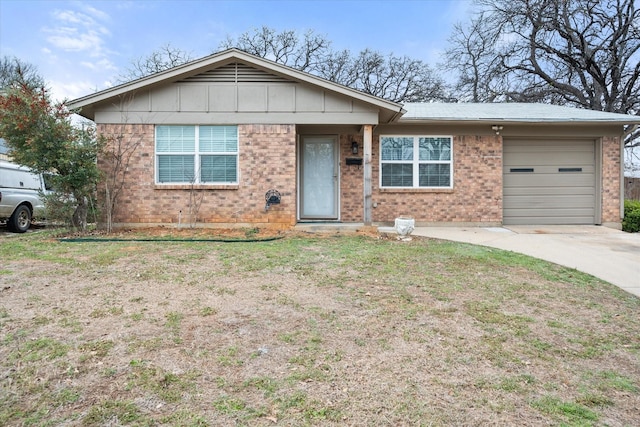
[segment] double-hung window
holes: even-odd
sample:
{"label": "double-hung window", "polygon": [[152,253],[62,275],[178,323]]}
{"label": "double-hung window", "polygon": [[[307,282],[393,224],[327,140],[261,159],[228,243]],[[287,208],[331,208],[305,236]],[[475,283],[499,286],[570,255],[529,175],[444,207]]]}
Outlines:
{"label": "double-hung window", "polygon": [[381,170],[380,179],[381,188],[452,188],[452,138],[448,136],[380,136],[380,166]]}
{"label": "double-hung window", "polygon": [[156,179],[158,183],[221,184],[236,184],[238,180],[238,131],[237,126],[171,126],[156,126],[155,148],[156,154]]}

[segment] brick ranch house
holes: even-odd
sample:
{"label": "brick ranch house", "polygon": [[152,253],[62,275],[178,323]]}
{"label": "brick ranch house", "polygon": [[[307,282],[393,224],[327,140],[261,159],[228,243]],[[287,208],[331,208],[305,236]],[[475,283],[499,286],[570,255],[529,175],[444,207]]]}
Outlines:
{"label": "brick ranch house", "polygon": [[[289,228],[304,222],[336,222],[370,225],[391,225],[397,216],[413,216],[417,225],[601,224],[620,228],[623,195],[622,148],[625,126],[640,124],[640,117],[539,104],[491,104],[393,103],[234,49],[230,49],[153,75],[74,100],[68,105],[95,122],[99,133],[140,142],[130,161],[125,185],[112,219],[116,227],[175,225],[184,221],[194,194],[203,194],[197,213],[197,226]],[[281,201],[266,208],[265,194],[276,189]]]}

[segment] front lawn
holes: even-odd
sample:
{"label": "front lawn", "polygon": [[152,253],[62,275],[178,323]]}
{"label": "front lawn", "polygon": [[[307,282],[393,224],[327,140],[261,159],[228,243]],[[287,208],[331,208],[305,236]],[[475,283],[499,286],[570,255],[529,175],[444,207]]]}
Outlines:
{"label": "front lawn", "polygon": [[[283,239],[250,243],[202,241],[134,241],[61,242],[48,230],[0,238],[0,425],[255,426],[345,425],[362,426],[436,425],[639,425],[640,421],[640,299],[588,275],[528,257],[489,248],[424,239],[405,242],[360,235],[286,235]],[[251,229],[252,241],[262,234]]]}

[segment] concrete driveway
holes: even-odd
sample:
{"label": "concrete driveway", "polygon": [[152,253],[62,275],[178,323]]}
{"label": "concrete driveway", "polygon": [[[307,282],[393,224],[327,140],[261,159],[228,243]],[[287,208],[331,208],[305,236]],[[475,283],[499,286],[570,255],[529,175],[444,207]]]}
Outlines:
{"label": "concrete driveway", "polygon": [[640,233],[631,234],[605,227],[593,226],[509,226],[492,228],[470,227],[417,227],[413,233],[415,235],[460,242],[464,242],[507,250],[524,254],[578,270],[587,273],[611,283],[640,298]]}

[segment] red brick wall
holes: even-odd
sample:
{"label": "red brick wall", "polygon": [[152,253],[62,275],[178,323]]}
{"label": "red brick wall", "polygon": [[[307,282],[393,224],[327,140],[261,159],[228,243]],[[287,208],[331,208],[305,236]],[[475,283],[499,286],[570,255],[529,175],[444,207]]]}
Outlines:
{"label": "red brick wall", "polygon": [[[297,178],[296,173],[296,125],[240,125],[240,183],[234,187],[206,186],[194,193],[203,195],[202,204],[198,211],[198,224],[227,226],[232,225],[251,225],[284,228],[292,226],[296,223]],[[502,142],[499,136],[456,135],[453,139],[453,189],[414,189],[392,190],[379,188],[379,135],[374,135],[372,155],[373,207],[373,221],[377,223],[392,223],[397,216],[413,216],[418,223],[502,223]],[[128,170],[126,188],[118,202],[113,220],[117,223],[177,224],[179,220],[188,225],[190,185],[164,186],[154,184],[154,125],[106,125],[102,124],[98,128],[102,134],[122,135],[124,139],[139,141],[140,145],[132,157]],[[362,135],[340,135],[340,217],[343,222],[363,222],[363,166],[346,165],[346,157],[362,157]],[[602,222],[609,223],[620,223],[620,147],[618,137],[605,137],[603,141],[603,203]],[[264,211],[266,190],[277,189],[282,195],[282,203]],[[351,153],[351,140],[359,144],[359,154],[355,156]],[[99,163],[105,170],[105,161]]]}
{"label": "red brick wall", "polygon": [[620,161],[620,139],[617,137],[604,137],[602,140],[603,163],[602,184],[602,223],[620,223],[621,218],[620,203],[621,205],[620,194],[621,164]]}
{"label": "red brick wall", "polygon": [[[372,169],[373,191],[372,199],[375,206],[373,210],[373,222],[392,223],[397,216],[412,216],[417,222],[430,223],[444,222],[465,223],[500,223],[502,219],[502,148],[501,139],[496,136],[482,136],[466,135],[454,136],[453,141],[454,166],[453,171],[453,189],[413,189],[391,190],[379,189],[379,135],[374,135],[372,151]],[[342,217],[344,221],[363,222],[363,206],[362,169],[355,166],[344,166],[344,157],[350,156],[350,140],[356,140],[362,150],[362,139],[360,135],[341,136],[342,170]]]}
{"label": "red brick wall", "polygon": [[[343,222],[363,222],[364,210],[363,166],[355,165],[346,165],[346,158],[351,157],[362,158],[362,135],[341,135],[339,139],[340,143],[340,169],[341,173],[340,186],[340,217]],[[358,144],[359,150],[358,154],[352,154],[351,142],[355,140]]]}
{"label": "red brick wall", "polygon": [[[187,226],[190,222],[189,214],[190,195],[202,200],[196,220],[198,225],[251,225],[284,228],[292,226],[296,223],[296,129],[294,125],[239,125],[239,145],[240,155],[239,186],[202,186],[191,192],[191,185],[156,185],[154,174],[154,125],[115,125],[103,124],[98,126],[98,131],[105,135],[122,135],[126,138],[139,140],[140,144],[130,161],[124,190],[118,202],[114,213],[113,222],[117,224],[176,224],[180,221]],[[270,189],[277,189],[282,195],[281,204],[273,206],[265,213],[265,193]],[[108,168],[104,160],[99,163],[103,170]],[[99,195],[104,201],[104,191]]]}

